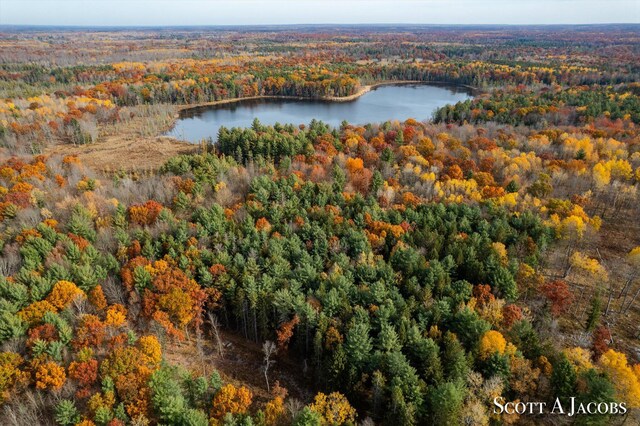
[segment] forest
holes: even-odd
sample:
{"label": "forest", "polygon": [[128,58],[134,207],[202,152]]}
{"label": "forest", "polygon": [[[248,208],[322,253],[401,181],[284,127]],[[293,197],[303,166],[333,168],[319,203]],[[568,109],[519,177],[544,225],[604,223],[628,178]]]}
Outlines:
{"label": "forest", "polygon": [[[81,31],[0,30],[0,93],[0,423],[10,425],[257,425],[521,425],[548,424],[604,425],[640,423],[640,200],[640,26],[611,25],[602,27],[340,27],[336,29],[293,27],[280,31],[240,29]],[[356,95],[367,85],[401,81],[454,84],[474,88],[474,99],[442,107],[431,116],[333,127],[319,121],[265,125],[257,118],[249,128],[221,128],[216,141],[189,144],[162,136],[184,108],[247,97],[284,96],[326,100]],[[495,401],[624,405],[625,411],[566,416],[496,412]]]}

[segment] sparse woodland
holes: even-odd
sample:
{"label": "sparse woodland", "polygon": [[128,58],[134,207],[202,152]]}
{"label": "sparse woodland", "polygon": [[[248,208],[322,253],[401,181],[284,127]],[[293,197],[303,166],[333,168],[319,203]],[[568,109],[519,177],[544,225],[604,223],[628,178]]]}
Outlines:
{"label": "sparse woodland", "polygon": [[[465,424],[637,424],[640,407],[640,197],[640,38],[637,25],[591,29],[517,27],[501,30],[426,28],[404,32],[396,29],[290,30],[279,32],[217,31],[151,32],[8,32],[1,34],[0,94],[0,423],[10,425],[220,425]],[[316,98],[350,96],[366,85],[391,79],[471,85],[479,90],[475,99],[438,109],[432,119],[330,127],[319,121],[221,130],[216,144],[203,144],[196,153],[174,156],[153,172],[90,169],[75,155],[46,155],[47,148],[95,144],[121,133],[143,137],[156,136],[171,125],[177,106],[250,96],[277,95]],[[493,399],[501,396],[508,401],[549,401],[574,397],[580,402],[626,402],[626,415],[557,418],[494,414]]]}

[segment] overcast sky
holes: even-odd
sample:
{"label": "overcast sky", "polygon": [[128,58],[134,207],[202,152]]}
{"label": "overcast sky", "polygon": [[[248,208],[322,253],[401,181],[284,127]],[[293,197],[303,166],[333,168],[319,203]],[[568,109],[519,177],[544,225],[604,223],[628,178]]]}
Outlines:
{"label": "overcast sky", "polygon": [[155,25],[215,25],[272,24],[339,23],[403,23],[448,24],[525,24],[640,23],[640,0],[394,0],[231,0],[0,0],[0,24],[53,25]]}

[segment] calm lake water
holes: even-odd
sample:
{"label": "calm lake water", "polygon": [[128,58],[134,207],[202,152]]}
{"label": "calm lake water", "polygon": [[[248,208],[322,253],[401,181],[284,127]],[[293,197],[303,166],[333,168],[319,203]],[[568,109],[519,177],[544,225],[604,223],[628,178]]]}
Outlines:
{"label": "calm lake water", "polygon": [[210,138],[215,141],[220,127],[250,127],[255,117],[263,124],[270,125],[277,123],[307,124],[315,118],[333,126],[339,126],[343,120],[353,124],[380,123],[390,120],[404,120],[411,118],[421,121],[431,119],[433,113],[437,108],[471,98],[469,90],[458,87],[411,84],[378,87],[353,101],[345,102],[335,102],[308,100],[285,100],[277,99],[251,100],[183,111],[175,125],[166,135],[197,143],[204,139]]}

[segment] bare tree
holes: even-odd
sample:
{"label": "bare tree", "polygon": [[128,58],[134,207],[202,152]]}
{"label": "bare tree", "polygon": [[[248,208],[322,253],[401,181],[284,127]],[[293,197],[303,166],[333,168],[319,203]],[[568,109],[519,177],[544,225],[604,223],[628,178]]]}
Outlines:
{"label": "bare tree", "polygon": [[288,398],[285,403],[285,408],[288,413],[288,417],[292,420],[295,419],[304,407],[304,403],[296,398]]}
{"label": "bare tree", "polygon": [[7,245],[4,250],[1,254],[0,259],[0,274],[6,277],[11,276],[18,271],[21,264],[21,259],[19,253],[19,247],[15,246],[11,246]]}
{"label": "bare tree", "polygon": [[220,336],[220,328],[221,326],[217,317],[212,312],[208,312],[209,321],[211,325],[214,338],[215,339],[219,357],[224,359],[224,348],[222,340]]}
{"label": "bare tree", "polygon": [[264,355],[264,364],[263,369],[266,383],[268,392],[270,392],[270,388],[268,376],[268,371],[271,366],[277,361],[271,359],[277,352],[277,348],[275,344],[271,341],[265,341],[262,348]]}
{"label": "bare tree", "polygon": [[203,334],[201,328],[197,327],[195,331],[195,347],[199,362],[202,370],[202,374],[206,376],[207,374],[207,365],[205,361],[205,354],[203,344]]}
{"label": "bare tree", "polygon": [[0,423],[4,425],[18,426],[30,424],[33,425],[54,425],[53,421],[48,420],[47,411],[54,401],[52,397],[39,392],[26,391],[21,397],[10,401],[5,404],[0,412]]}

